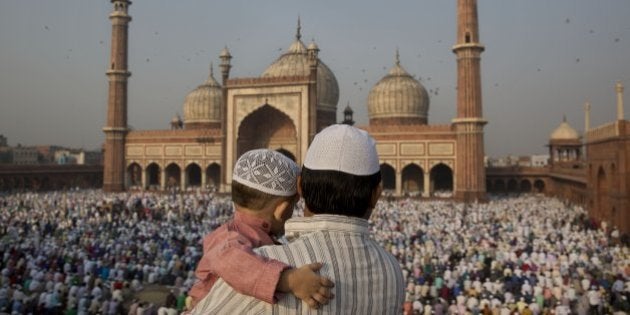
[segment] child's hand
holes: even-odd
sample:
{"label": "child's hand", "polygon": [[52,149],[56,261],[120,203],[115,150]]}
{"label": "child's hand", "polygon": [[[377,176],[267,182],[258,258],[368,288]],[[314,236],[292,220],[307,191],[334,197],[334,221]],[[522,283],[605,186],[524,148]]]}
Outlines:
{"label": "child's hand", "polygon": [[316,309],[321,305],[327,304],[330,299],[334,297],[333,293],[329,290],[334,287],[334,283],[326,277],[321,276],[316,272],[322,267],[323,263],[311,263],[296,269],[288,269],[282,272],[278,289],[284,292],[290,292],[300,299],[308,304],[311,308]]}

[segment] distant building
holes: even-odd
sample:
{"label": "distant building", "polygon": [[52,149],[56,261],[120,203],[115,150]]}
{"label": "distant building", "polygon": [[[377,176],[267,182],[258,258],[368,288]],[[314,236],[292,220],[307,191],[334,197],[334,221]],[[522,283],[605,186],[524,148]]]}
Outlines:
{"label": "distant building", "polygon": [[20,165],[32,165],[39,164],[38,157],[39,155],[37,149],[34,147],[26,147],[18,145],[12,149],[12,160],[13,164]]}
{"label": "distant building", "polygon": [[7,147],[8,145],[7,137],[1,134],[0,135],[0,148],[3,147]]}
{"label": "distant building", "polygon": [[617,98],[617,120],[590,129],[590,105],[585,105],[585,132],[582,136],[564,119],[556,129],[549,136],[549,155],[531,156],[531,166],[512,166],[508,159],[489,160],[486,186],[488,191],[496,193],[524,193],[537,192],[556,197],[570,203],[583,205],[588,211],[591,222],[609,230],[617,228],[622,232],[630,234],[630,121],[625,120],[623,112],[623,86],[619,82],[616,86]]}
{"label": "distant building", "polygon": [[102,160],[102,153],[98,151],[87,151],[80,149],[59,149],[54,154],[54,160],[55,164],[64,165],[97,165],[101,164]]}
{"label": "distant building", "polygon": [[548,165],[549,159],[549,155],[532,155],[531,157],[530,155],[531,161],[531,167],[545,167]]}

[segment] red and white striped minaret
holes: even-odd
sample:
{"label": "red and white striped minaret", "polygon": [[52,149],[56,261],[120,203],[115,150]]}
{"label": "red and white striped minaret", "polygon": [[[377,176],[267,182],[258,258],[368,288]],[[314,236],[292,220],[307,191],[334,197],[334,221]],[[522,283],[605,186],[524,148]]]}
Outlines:
{"label": "red and white striped minaret", "polygon": [[486,199],[486,179],[484,163],[484,126],[487,122],[483,119],[482,110],[481,68],[481,54],[484,50],[484,46],[480,44],[479,39],[477,4],[477,0],[458,0],[457,13],[458,24],[457,29],[457,41],[453,49],[457,59],[457,116],[453,121],[457,136],[455,182],[455,199],[466,202],[476,201],[482,201]]}
{"label": "red and white striped minaret", "polygon": [[132,18],[128,14],[128,8],[132,2],[128,0],[111,0],[114,6],[113,12],[109,16],[112,26],[110,66],[106,73],[108,78],[109,85],[107,117],[106,125],[103,129],[105,137],[103,180],[103,190],[109,192],[125,191],[125,138],[128,130],[127,121],[127,82],[130,75],[127,64],[128,58],[128,25]]}

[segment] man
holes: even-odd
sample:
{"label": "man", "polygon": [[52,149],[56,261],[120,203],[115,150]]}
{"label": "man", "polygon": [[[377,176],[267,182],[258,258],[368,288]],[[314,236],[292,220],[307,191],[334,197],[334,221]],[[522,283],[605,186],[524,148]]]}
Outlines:
{"label": "man", "polygon": [[[335,287],[331,290],[335,297],[326,305],[320,306],[320,312],[327,314],[401,314],[404,301],[404,283],[399,263],[370,237],[368,220],[382,190],[379,161],[374,141],[366,132],[347,125],[334,125],[326,128],[316,135],[306,154],[298,189],[305,201],[304,217],[287,220],[285,230],[289,245],[260,247],[257,251],[260,255],[285,262],[290,265],[297,266],[315,262],[325,262],[319,273],[335,282]],[[258,313],[297,314],[310,312],[308,305],[291,295],[283,295],[276,304],[269,304],[238,293],[220,279],[208,295],[193,309],[193,314],[229,314]]]}

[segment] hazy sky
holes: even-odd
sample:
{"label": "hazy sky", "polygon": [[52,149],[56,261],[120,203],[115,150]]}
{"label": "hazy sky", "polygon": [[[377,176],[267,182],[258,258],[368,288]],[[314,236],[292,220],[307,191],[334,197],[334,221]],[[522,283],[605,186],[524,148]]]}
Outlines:
{"label": "hazy sky", "polygon": [[[227,0],[135,0],[131,6],[130,43],[129,124],[136,129],[166,129],[175,112],[181,114],[184,96],[207,78],[210,62],[218,63],[218,54],[226,44],[233,55],[232,77],[259,76],[290,44],[294,39],[297,16],[301,15],[303,40],[307,43],[314,39],[320,47],[320,58],[333,70],[340,85],[338,120],[349,101],[359,125],[367,123],[367,97],[370,89],[393,65],[396,48],[400,50],[401,64],[431,92],[429,123],[448,123],[455,115],[456,63],[451,48],[455,41],[456,0],[332,1],[275,0],[261,1]],[[558,126],[564,114],[571,125],[581,132],[584,126],[583,105],[586,100],[592,103],[592,126],[613,120],[616,115],[615,82],[620,80],[630,91],[630,0],[479,0],[480,37],[487,50],[482,54],[482,71],[484,116],[489,122],[485,129],[486,153],[493,156],[545,153],[549,134]],[[105,122],[108,84],[105,73],[109,59],[111,25],[108,19],[112,6],[108,0],[1,0],[0,5],[0,134],[7,136],[10,145],[53,144],[90,149],[98,148],[105,139],[101,129]],[[626,92],[626,103],[630,105],[630,93]]]}

